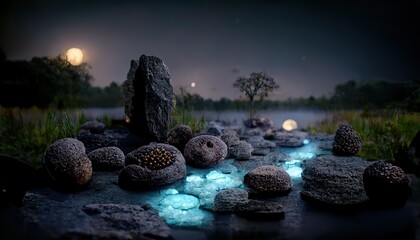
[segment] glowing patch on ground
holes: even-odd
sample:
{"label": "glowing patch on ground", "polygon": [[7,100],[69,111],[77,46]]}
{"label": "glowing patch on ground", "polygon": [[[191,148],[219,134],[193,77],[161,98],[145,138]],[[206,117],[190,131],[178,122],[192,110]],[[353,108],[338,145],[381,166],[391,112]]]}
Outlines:
{"label": "glowing patch on ground", "polygon": [[199,204],[199,200],[195,197],[190,195],[182,194],[175,194],[173,195],[169,195],[162,199],[160,205],[162,205],[166,207],[171,207],[175,209],[187,210],[190,209],[194,208],[198,208]]}
{"label": "glowing patch on ground", "polygon": [[310,140],[308,139],[304,139],[303,141],[303,145],[304,143],[305,145],[310,143]]}
{"label": "glowing patch on ground", "polygon": [[307,160],[315,157],[316,155],[314,153],[310,152],[300,152],[297,151],[289,153],[289,157],[293,159],[302,160]]}
{"label": "glowing patch on ground", "polygon": [[297,178],[301,178],[302,168],[297,166],[292,166],[284,170],[290,175],[290,177],[295,179]]}

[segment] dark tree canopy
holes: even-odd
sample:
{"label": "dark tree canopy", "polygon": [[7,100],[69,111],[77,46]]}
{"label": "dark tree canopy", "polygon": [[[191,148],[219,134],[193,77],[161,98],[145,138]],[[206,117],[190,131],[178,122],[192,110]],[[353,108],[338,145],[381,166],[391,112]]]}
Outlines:
{"label": "dark tree canopy", "polygon": [[248,98],[249,102],[250,118],[254,116],[255,111],[254,107],[254,103],[255,97],[259,97],[262,99],[267,96],[276,89],[280,86],[275,82],[273,78],[269,76],[264,72],[260,72],[258,73],[251,73],[249,77],[239,77],[235,82],[233,86],[238,89]]}

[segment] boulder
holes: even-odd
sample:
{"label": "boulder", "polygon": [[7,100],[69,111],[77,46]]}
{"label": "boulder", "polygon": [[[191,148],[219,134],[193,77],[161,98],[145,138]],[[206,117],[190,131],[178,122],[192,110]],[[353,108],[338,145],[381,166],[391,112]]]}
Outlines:
{"label": "boulder", "polygon": [[368,166],[372,164],[372,163],[357,157],[342,157],[330,155],[315,158],[314,160],[304,162],[303,167],[304,169],[302,173],[303,187],[301,194],[302,199],[310,201],[325,206],[344,209],[348,207],[356,207],[368,200],[363,185],[363,173]]}
{"label": "boulder", "polygon": [[186,144],[193,136],[192,128],[186,125],[179,125],[170,130],[167,140],[167,143],[171,145],[176,147],[179,151],[183,152]]}
{"label": "boulder", "polygon": [[273,122],[267,118],[259,116],[257,117],[256,117],[244,120],[243,123],[246,128],[258,128],[265,129],[272,128],[273,126]]}
{"label": "boulder", "polygon": [[88,153],[96,149],[113,146],[119,146],[120,142],[125,136],[122,135],[111,131],[106,131],[102,133],[93,133],[89,130],[88,130],[83,129],[79,131],[77,135],[77,139],[83,143],[86,148],[86,152]]}
{"label": "boulder", "polygon": [[233,158],[237,160],[246,160],[250,159],[251,156],[254,149],[251,144],[250,144],[245,141],[239,141],[237,145],[231,146],[228,149],[228,154],[230,158]]}
{"label": "boulder", "polygon": [[131,132],[142,137],[150,142],[154,141],[163,142],[167,137],[168,123],[173,104],[173,89],[170,80],[168,69],[161,59],[157,57],[142,55],[138,62],[132,60],[129,72],[127,75],[127,79],[123,84],[123,97],[125,108],[125,112],[128,123],[128,127]]}
{"label": "boulder", "polygon": [[231,130],[224,132],[222,136],[221,135],[221,140],[226,144],[228,148],[232,146],[238,145],[240,140],[237,132],[232,130]]}
{"label": "boulder", "polygon": [[88,121],[81,125],[80,129],[87,130],[88,130],[92,133],[103,133],[105,130],[105,124],[97,121]]}
{"label": "boulder", "polygon": [[273,142],[266,140],[262,137],[260,136],[256,136],[258,137],[252,137],[245,139],[245,141],[251,144],[254,149],[254,150],[252,153],[252,155],[263,155],[263,156],[268,154],[276,148],[276,144]]}
{"label": "boulder", "polygon": [[244,177],[244,185],[258,193],[269,194],[288,194],[291,189],[291,178],[287,172],[281,168],[276,166],[270,165],[265,166],[260,166],[255,169],[248,172]]}
{"label": "boulder", "polygon": [[83,211],[90,217],[85,222],[74,229],[72,234],[68,234],[69,239],[169,239],[171,234],[171,230],[167,224],[160,218],[156,210],[147,205],[141,206],[137,205],[119,204],[89,204],[84,206],[83,207]]}
{"label": "boulder", "polygon": [[336,131],[336,133],[334,139],[332,151],[334,155],[341,156],[351,156],[355,155],[361,150],[362,146],[361,138],[360,136],[350,125],[346,124],[340,124],[340,125]]}
{"label": "boulder", "polygon": [[85,153],[85,149],[82,142],[73,138],[65,138],[56,141],[45,150],[44,155],[44,165],[52,179],[60,186],[71,187],[79,187],[89,182],[92,175],[92,164],[91,162]]}
{"label": "boulder", "polygon": [[213,166],[217,164],[224,159],[227,155],[227,147],[225,143],[220,139],[214,136],[206,135],[201,135],[193,138],[187,143],[185,147],[184,154],[187,164],[188,164],[194,167],[201,168],[207,168]]}
{"label": "boulder", "polygon": [[304,145],[304,140],[309,138],[308,134],[306,132],[300,131],[277,131],[272,134],[271,133],[269,141],[270,139],[278,145],[284,147],[300,147]]}
{"label": "boulder", "polygon": [[128,154],[125,159],[125,164],[126,166],[120,173],[118,181],[119,185],[123,188],[137,190],[141,190],[168,185],[186,177],[186,170],[185,159],[179,150],[172,146],[167,144],[150,144],[152,145],[143,146]]}
{"label": "boulder", "polygon": [[125,163],[125,156],[123,152],[117,147],[103,147],[105,148],[100,148],[93,151],[88,154],[88,158],[91,160],[93,169],[94,171],[103,170],[117,170],[123,168]]}
{"label": "boulder", "polygon": [[397,166],[393,166],[392,164],[380,161],[382,162],[376,162],[366,168],[363,174],[363,181],[365,190],[367,195],[372,203],[378,206],[403,206],[407,200],[411,195],[410,181],[408,177],[401,168]]}
{"label": "boulder", "polygon": [[236,212],[239,210],[239,206],[240,206],[247,203],[248,201],[248,192],[242,189],[234,188],[230,188],[232,189],[226,189],[222,190],[215,196],[214,201],[215,212],[227,213],[231,213]]}

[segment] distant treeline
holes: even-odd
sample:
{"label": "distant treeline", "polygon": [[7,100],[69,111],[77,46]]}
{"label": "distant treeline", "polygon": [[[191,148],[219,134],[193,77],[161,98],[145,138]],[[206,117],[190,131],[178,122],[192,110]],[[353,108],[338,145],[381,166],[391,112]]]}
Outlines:
{"label": "distant treeline", "polygon": [[[299,108],[304,108],[328,110],[339,109],[387,108],[389,107],[402,109],[410,111],[420,111],[420,81],[402,82],[377,81],[361,82],[357,82],[353,79],[343,84],[340,84],[336,86],[332,95],[328,97],[324,96],[317,98],[311,96],[307,98],[291,98],[284,101],[277,101],[269,100],[257,101],[256,105],[258,109],[265,109],[288,108],[294,109]],[[248,101],[246,99],[232,100],[225,98],[215,101],[208,99],[204,99],[200,96],[196,94],[191,94],[181,91],[181,94],[176,95],[177,104],[184,107],[196,110],[242,110],[247,108]]]}
{"label": "distant treeline", "polygon": [[[104,107],[123,107],[121,86],[114,82],[103,88],[91,86],[93,78],[89,72],[90,66],[85,64],[74,67],[60,57],[51,58],[43,57],[35,57],[29,61],[13,61],[7,60],[4,53],[0,50],[0,105],[4,107],[19,107],[26,108],[34,106],[45,108],[51,107],[60,108]],[[420,111],[420,81],[402,82],[378,81],[357,82],[353,80],[336,86],[333,93],[329,96],[288,99],[284,101],[262,100],[256,102],[256,109],[299,108],[324,109],[324,110],[341,109],[384,108],[390,107],[404,109],[410,111]],[[218,100],[205,99],[199,95],[186,92],[185,89],[178,89],[176,96],[176,106],[192,110],[214,110],[218,111],[229,110],[244,110],[248,108],[248,99],[239,99],[233,100],[226,98]],[[232,86],[232,91],[236,90]]]}
{"label": "distant treeline", "polygon": [[105,88],[95,87],[91,85],[93,78],[89,72],[90,65],[82,64],[78,66],[73,66],[59,56],[54,58],[41,57],[35,57],[28,61],[23,60],[19,61],[7,61],[5,55],[0,53],[0,105],[4,107],[17,107],[26,108],[36,106],[42,108],[69,108],[92,107],[114,107],[121,106],[122,102],[122,96],[120,86],[114,82]]}

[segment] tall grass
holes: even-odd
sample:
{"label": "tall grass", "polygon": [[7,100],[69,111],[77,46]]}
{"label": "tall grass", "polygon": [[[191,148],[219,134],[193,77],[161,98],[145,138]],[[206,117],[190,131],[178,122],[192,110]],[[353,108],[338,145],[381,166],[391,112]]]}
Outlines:
{"label": "tall grass", "polygon": [[406,148],[414,137],[416,133],[420,130],[420,113],[409,113],[396,110],[373,111],[365,110],[363,111],[340,111],[330,112],[328,117],[314,126],[308,129],[313,133],[319,133],[334,134],[337,128],[340,123],[348,123],[361,135],[363,147],[359,155],[363,158],[370,160],[394,160],[395,153],[400,149]]}
{"label": "tall grass", "polygon": [[41,113],[36,110],[28,110],[30,113],[17,109],[1,109],[0,116],[0,152],[13,156],[35,167],[40,166],[42,159],[42,154],[49,145],[60,138],[71,137],[75,137],[80,126],[86,119],[83,114],[74,114],[70,115],[66,112],[50,111]]}

